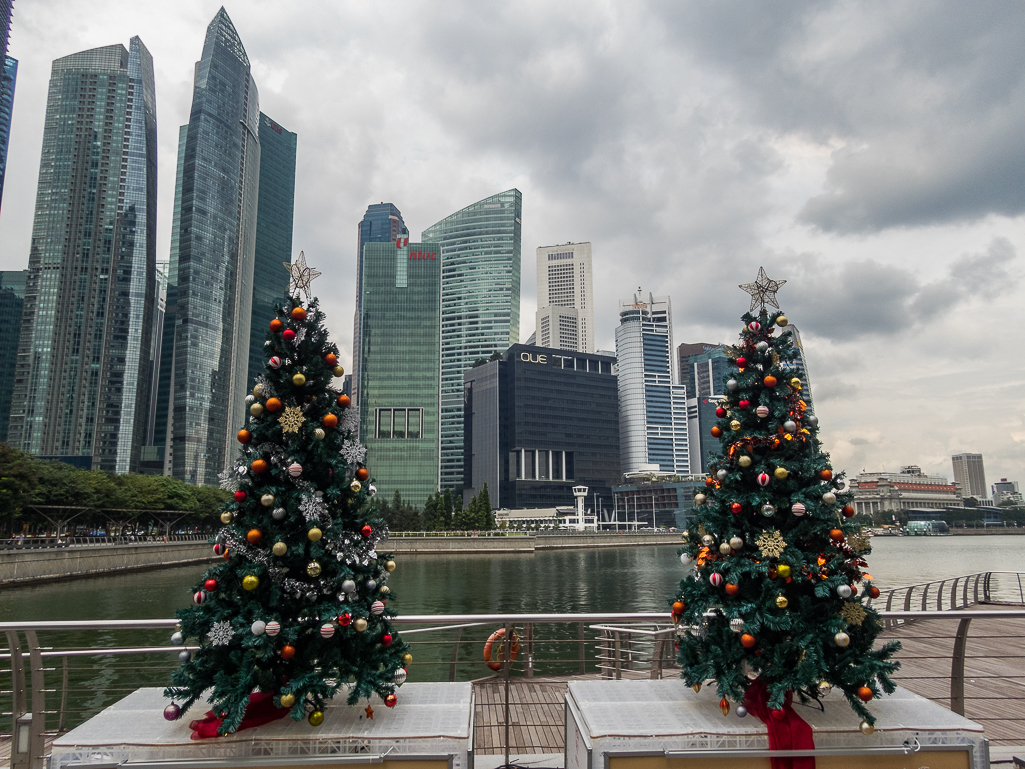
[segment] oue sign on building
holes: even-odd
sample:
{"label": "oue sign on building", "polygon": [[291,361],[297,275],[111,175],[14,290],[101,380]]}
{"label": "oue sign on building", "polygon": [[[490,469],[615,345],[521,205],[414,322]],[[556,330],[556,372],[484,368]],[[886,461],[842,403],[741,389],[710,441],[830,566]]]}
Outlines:
{"label": "oue sign on building", "polygon": [[520,361],[543,364],[547,364],[547,355],[543,354],[534,354],[527,352],[520,352]]}

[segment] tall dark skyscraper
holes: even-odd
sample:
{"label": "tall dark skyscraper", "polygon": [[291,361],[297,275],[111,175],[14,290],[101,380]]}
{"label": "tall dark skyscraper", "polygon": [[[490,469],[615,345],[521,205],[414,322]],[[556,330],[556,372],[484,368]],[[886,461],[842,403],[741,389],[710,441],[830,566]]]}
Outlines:
{"label": "tall dark skyscraper", "polygon": [[2,49],[0,49],[0,60],[5,59],[7,55],[11,24],[12,20],[12,12],[13,0],[0,0],[0,45],[2,45]]}
{"label": "tall dark skyscraper", "polygon": [[0,201],[2,201],[13,108],[13,101],[17,77],[18,61],[8,56],[4,60],[3,70],[0,74]]}
{"label": "tall dark skyscraper", "polygon": [[0,338],[0,443],[8,440],[9,423],[15,372],[27,274],[27,271],[1,271],[0,276],[0,327],[6,331]]}
{"label": "tall dark skyscraper", "polygon": [[14,448],[96,469],[125,472],[136,469],[149,413],[152,323],[155,302],[156,126],[152,58],[137,36],[127,50],[119,44],[70,55],[53,62],[44,127],[43,142],[8,441]]}
{"label": "tall dark skyscraper", "polygon": [[369,205],[363,219],[358,223],[356,308],[354,318],[354,336],[352,350],[352,403],[357,406],[360,391],[359,382],[360,363],[362,352],[364,250],[367,243],[376,242],[395,242],[399,237],[408,238],[408,230],[405,225],[400,211],[394,204],[382,203]]}
{"label": "tall dark skyscraper", "polygon": [[223,6],[208,27],[201,59],[196,66],[192,109],[181,147],[179,187],[176,194],[165,325],[173,324],[174,342],[162,355],[173,355],[168,393],[170,416],[166,431],[170,437],[169,469],[173,476],[190,483],[214,484],[225,465],[230,441],[243,422],[249,360],[260,162],[258,93],[245,49]]}
{"label": "tall dark skyscraper", "polygon": [[275,317],[274,306],[288,296],[289,275],[282,263],[291,261],[297,141],[297,135],[286,130],[262,112],[259,125],[260,165],[252,307],[247,387],[263,371],[266,364],[264,345],[269,322]]}

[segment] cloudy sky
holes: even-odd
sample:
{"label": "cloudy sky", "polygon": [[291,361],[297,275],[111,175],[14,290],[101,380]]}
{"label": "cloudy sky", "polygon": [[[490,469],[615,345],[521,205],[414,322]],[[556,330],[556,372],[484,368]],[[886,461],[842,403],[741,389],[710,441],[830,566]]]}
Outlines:
{"label": "cloudy sky", "polygon": [[[1019,2],[620,2],[277,2],[252,0],[227,7],[251,58],[262,110],[299,136],[294,247],[325,273],[316,285],[340,346],[351,347],[356,227],[368,202],[398,204],[414,236],[447,214],[494,192],[516,187],[524,193],[521,340],[533,332],[536,246],[584,239],[593,242],[599,347],[613,349],[617,302],[638,287],[673,298],[676,342],[733,341],[748,300],[736,284],[753,280],[759,266],[788,283],[778,294],[784,309],[803,334],[825,442],[838,466],[854,472],[912,464],[950,477],[952,452],[983,452],[990,483],[1002,476],[1025,481],[1025,377],[1021,341],[1025,197],[1025,6]],[[17,0],[10,47],[20,65],[0,232],[0,269],[22,269],[27,261],[50,62],[59,56],[140,36],[155,57],[160,162],[158,259],[167,259],[178,125],[188,121],[193,68],[218,1]]]}

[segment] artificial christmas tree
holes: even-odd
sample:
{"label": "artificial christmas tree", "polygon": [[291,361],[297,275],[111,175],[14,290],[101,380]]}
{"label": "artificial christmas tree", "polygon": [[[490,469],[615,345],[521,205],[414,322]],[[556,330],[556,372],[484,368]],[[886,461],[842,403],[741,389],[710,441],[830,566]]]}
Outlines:
{"label": "artificial christmas tree", "polygon": [[246,399],[251,417],[237,435],[242,451],[222,476],[222,486],[235,494],[223,508],[214,550],[225,560],[208,570],[194,590],[194,606],[179,611],[180,628],[171,641],[199,640],[197,652],[184,651],[165,695],[175,700],[164,712],[169,719],[178,718],[205,693],[213,709],[206,720],[193,723],[196,737],[224,735],[286,714],[319,726],[325,701],[347,689],[350,706],[376,692],[389,707],[396,703],[395,688],[405,680],[409,651],[390,625],[388,574],[396,567],[390,556],[374,549],[387,530],[370,502],[375,492],[362,461],[366,453],[355,437],[357,415],[346,397],[331,387],[334,378],[343,375],[336,346],[329,342],[318,301],[309,294],[309,281],[317,275],[301,256],[295,265],[285,265],[292,274],[292,299],[277,308],[266,342],[268,367]]}
{"label": "artificial christmas tree", "polygon": [[725,398],[717,410],[718,421],[710,432],[721,440],[722,452],[712,456],[704,493],[697,494],[680,560],[695,571],[684,579],[671,611],[678,626],[679,661],[686,684],[697,687],[710,679],[716,682],[724,716],[733,700],[741,717],[749,710],[769,724],[770,747],[809,747],[811,731],[780,743],[780,731],[801,732],[790,703],[795,691],[802,701],[822,699],[833,687],[841,689],[853,709],[863,718],[862,731],[872,733],[874,718],[865,705],[882,691],[892,693],[895,687],[889,676],[899,665],[890,658],[900,645],[894,642],[872,649],[882,625],[876,612],[862,600],[879,594],[866,570],[869,541],[849,519],[854,515],[851,492],[843,492],[843,473],[834,473],[818,439],[818,421],[801,398],[802,384],[793,367],[798,357],[789,334],[775,332],[788,324],[775,299],[775,292],[785,281],[770,281],[761,269],[757,282],[740,286],[752,294],[751,312],[746,314],[739,342],[727,352],[733,365],[725,377]]}

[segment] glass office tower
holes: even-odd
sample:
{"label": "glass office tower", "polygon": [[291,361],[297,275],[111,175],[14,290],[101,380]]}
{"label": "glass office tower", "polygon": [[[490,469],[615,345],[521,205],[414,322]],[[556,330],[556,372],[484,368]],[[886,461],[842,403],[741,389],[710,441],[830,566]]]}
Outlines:
{"label": "glass office tower", "polygon": [[361,341],[362,374],[360,378],[359,413],[362,426],[361,439],[367,449],[366,462],[384,498],[390,500],[397,490],[404,500],[420,507],[438,487],[439,447],[439,412],[441,247],[434,243],[411,243],[405,242],[368,242],[363,246]]}
{"label": "glass office tower", "polygon": [[153,308],[155,303],[156,125],[152,57],[137,36],[127,50],[119,44],[74,54],[53,62],[45,119],[40,169],[12,407],[9,440],[15,448],[90,468],[126,473],[137,468],[149,410]]}
{"label": "glass office tower", "polygon": [[274,306],[287,298],[290,274],[282,265],[291,261],[293,224],[297,135],[285,129],[261,112],[259,128],[260,154],[259,189],[256,225],[256,237],[247,386],[264,371],[267,357],[263,349],[269,322],[275,317]]}
{"label": "glass office tower", "polygon": [[18,61],[8,56],[4,60],[3,70],[0,74],[0,201],[2,201],[8,149],[13,109],[13,101],[17,77]]}
{"label": "glass office tower", "polygon": [[395,242],[399,237],[408,238],[408,230],[404,223],[401,212],[394,204],[383,203],[369,205],[363,218],[358,225],[356,288],[356,309],[354,315],[354,336],[352,350],[352,396],[353,405],[358,407],[360,358],[362,326],[363,274],[364,246],[368,243],[374,242],[378,243]]}
{"label": "glass office tower", "polygon": [[442,252],[441,325],[441,442],[440,486],[456,490],[463,487],[463,374],[479,359],[502,353],[519,340],[519,333],[522,193],[512,189],[481,200],[447,217],[424,231],[421,240],[440,244]]}
{"label": "glass office tower", "polygon": [[6,331],[0,338],[0,442],[7,442],[15,372],[27,274],[27,271],[0,271],[0,327]]}
{"label": "glass office tower", "polygon": [[188,128],[185,132],[180,187],[176,192],[178,228],[171,257],[167,324],[173,312],[174,341],[170,352],[173,356],[169,399],[170,473],[189,483],[216,484],[236,432],[244,423],[244,399],[247,389],[260,157],[258,94],[245,49],[226,11],[222,7],[208,27],[201,59],[196,66],[193,101]]}

